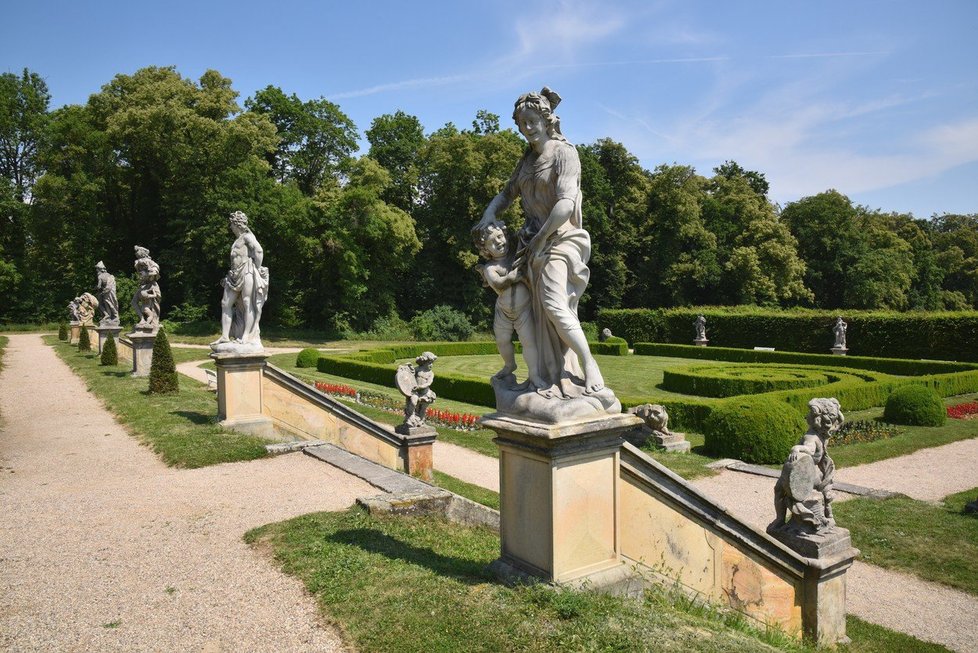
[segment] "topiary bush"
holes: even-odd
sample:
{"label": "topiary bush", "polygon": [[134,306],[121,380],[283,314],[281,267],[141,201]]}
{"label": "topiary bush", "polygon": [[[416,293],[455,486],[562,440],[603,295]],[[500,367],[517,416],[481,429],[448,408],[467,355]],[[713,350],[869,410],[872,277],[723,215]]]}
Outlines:
{"label": "topiary bush", "polygon": [[932,388],[916,384],[911,384],[896,388],[888,397],[884,409],[883,420],[894,424],[924,426],[942,426],[946,421],[946,410],[943,402],[937,392]]}
{"label": "topiary bush", "polygon": [[447,305],[440,305],[414,316],[410,323],[411,330],[417,340],[440,341],[461,341],[469,339],[474,332],[474,328],[464,313]]}
{"label": "topiary bush", "polygon": [[109,333],[103,345],[100,360],[100,364],[103,366],[113,366],[118,365],[118,358],[117,347],[113,335]]}
{"label": "topiary bush", "polygon": [[154,394],[166,394],[178,392],[179,388],[178,378],[170,346],[164,330],[160,329],[157,333],[153,349],[153,355],[149,378],[149,393]]}
{"label": "topiary bush", "polygon": [[58,339],[64,341],[69,340],[69,334],[68,325],[65,321],[60,321],[58,327]]}
{"label": "topiary bush", "polygon": [[303,368],[313,368],[317,367],[318,361],[321,354],[316,348],[306,348],[298,353],[296,360],[296,367]]}
{"label": "topiary bush", "polygon": [[80,351],[91,351],[91,343],[89,333],[87,326],[83,324],[81,327],[79,336],[78,349]]}
{"label": "topiary bush", "polygon": [[715,456],[735,458],[751,463],[762,464],[772,464],[783,463],[792,447],[807,430],[806,421],[796,409],[781,401],[764,397],[757,397],[743,400],[733,400],[722,403],[712,410],[704,425],[705,444],[708,452]]}

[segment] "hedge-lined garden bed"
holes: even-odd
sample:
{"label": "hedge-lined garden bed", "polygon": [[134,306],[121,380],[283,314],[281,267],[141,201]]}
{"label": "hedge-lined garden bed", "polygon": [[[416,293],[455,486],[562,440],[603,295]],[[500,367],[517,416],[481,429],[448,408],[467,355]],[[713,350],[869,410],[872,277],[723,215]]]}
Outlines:
{"label": "hedge-lined garden bed", "polygon": [[[841,312],[797,309],[789,310],[760,309],[753,307],[694,307],[666,309],[605,309],[599,312],[599,326],[608,328],[631,343],[644,342],[691,344],[694,336],[693,322],[700,313],[706,317],[708,338],[711,346],[746,348],[761,346],[796,352],[828,353],[834,342],[832,327]],[[846,310],[841,313],[848,325],[848,343],[851,352],[862,356],[978,362],[978,311],[910,313]]]}

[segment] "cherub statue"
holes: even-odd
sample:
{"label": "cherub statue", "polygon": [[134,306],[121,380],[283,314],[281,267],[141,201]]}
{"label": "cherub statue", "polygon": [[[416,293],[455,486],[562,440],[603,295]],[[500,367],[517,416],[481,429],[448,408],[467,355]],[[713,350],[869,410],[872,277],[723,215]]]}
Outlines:
{"label": "cherub statue", "polygon": [[395,380],[398,389],[406,396],[405,410],[405,420],[401,427],[423,427],[427,409],[436,399],[436,394],[430,389],[434,379],[432,366],[437,357],[431,352],[425,352],[416,358],[417,368],[408,363],[400,365],[397,369]]}
{"label": "cherub statue", "polygon": [[473,229],[473,238],[480,255],[487,259],[487,264],[476,266],[486,284],[497,293],[493,328],[498,350],[504,362],[504,367],[494,376],[499,379],[508,379],[511,386],[516,386],[514,372],[517,366],[512,338],[514,332],[518,335],[529,372],[529,384],[535,389],[547,389],[550,384],[543,380],[538,373],[536,340],[534,334],[530,292],[524,280],[524,271],[522,267],[522,258],[515,260],[511,254],[505,227],[501,222],[494,221]]}
{"label": "cherub statue", "polygon": [[774,496],[776,517],[767,530],[810,534],[823,533],[836,527],[831,508],[833,498],[831,491],[835,467],[827,451],[828,439],[842,427],[844,419],[839,402],[834,398],[816,398],[809,401],[808,430],[792,449],[782,469],[781,475],[775,486]]}
{"label": "cherub statue", "polygon": [[652,404],[648,403],[629,409],[628,412],[641,418],[645,422],[645,426],[653,433],[657,433],[663,435],[673,435],[668,428],[668,414],[664,406],[657,404]]}
{"label": "cherub statue", "polygon": [[94,323],[95,311],[98,305],[98,301],[96,297],[87,292],[75,299],[76,303],[77,320],[83,324],[91,327]]}

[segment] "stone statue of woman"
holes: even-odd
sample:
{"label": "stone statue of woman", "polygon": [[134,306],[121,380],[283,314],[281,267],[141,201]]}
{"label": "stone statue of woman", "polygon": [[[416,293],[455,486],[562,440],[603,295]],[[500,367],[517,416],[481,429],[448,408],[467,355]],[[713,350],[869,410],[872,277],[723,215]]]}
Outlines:
{"label": "stone statue of woman", "polygon": [[160,271],[159,265],[150,257],[149,249],[138,245],[134,247],[136,259],[134,265],[140,284],[133,297],[132,305],[139,319],[134,328],[136,332],[156,333],[159,328],[161,294],[158,282]]}
{"label": "stone statue of woman", "polygon": [[103,262],[99,261],[95,267],[97,274],[97,294],[99,301],[99,311],[103,314],[99,324],[100,327],[116,327],[120,324],[118,302],[116,292],[116,281],[114,276],[108,272]]}
{"label": "stone statue of woman", "polygon": [[530,307],[537,356],[525,357],[529,366],[532,357],[536,369],[529,369],[529,378],[538,380],[529,387],[510,385],[505,379],[493,378],[498,410],[537,420],[552,422],[604,413],[620,413],[621,407],[613,392],[606,386],[597,362],[591,354],[577,314],[578,303],[586,288],[589,277],[590,238],[582,223],[581,167],[576,149],[561,133],[560,122],[554,111],[562,98],[546,86],[542,91],[523,94],[515,103],[513,117],[528,146],[505,187],[489,204],[474,231],[498,221],[498,216],[519,197],[526,221],[518,234],[516,258],[524,270],[523,277],[531,295]]}
{"label": "stone statue of woman", "polygon": [[847,324],[840,315],[839,315],[833,328],[834,340],[835,338],[833,349],[847,349],[846,340]]}

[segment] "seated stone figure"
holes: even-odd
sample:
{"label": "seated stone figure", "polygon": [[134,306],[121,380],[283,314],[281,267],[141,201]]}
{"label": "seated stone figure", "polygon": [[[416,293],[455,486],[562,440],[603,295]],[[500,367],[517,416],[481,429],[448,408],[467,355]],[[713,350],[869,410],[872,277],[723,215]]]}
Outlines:
{"label": "seated stone figure", "polygon": [[413,427],[420,427],[424,425],[427,409],[436,399],[436,394],[430,389],[435,377],[431,366],[438,357],[431,352],[425,352],[416,358],[417,368],[407,363],[403,364],[398,367],[395,377],[395,381],[398,388],[406,398],[404,413],[405,421],[395,430],[402,432]]}
{"label": "seated stone figure", "polygon": [[816,398],[809,401],[808,430],[792,449],[782,469],[781,475],[775,487],[774,498],[776,517],[768,528],[768,532],[777,531],[804,534],[819,534],[832,530],[835,526],[831,505],[833,497],[831,492],[835,467],[827,451],[827,444],[830,437],[839,430],[844,420],[838,400],[833,398]]}

